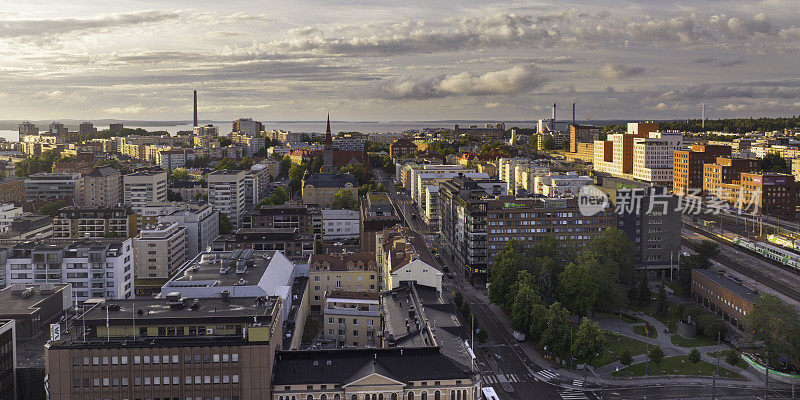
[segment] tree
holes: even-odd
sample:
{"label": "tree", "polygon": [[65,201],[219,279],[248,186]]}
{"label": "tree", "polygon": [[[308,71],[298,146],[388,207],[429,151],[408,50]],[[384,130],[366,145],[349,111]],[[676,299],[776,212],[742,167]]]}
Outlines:
{"label": "tree", "polygon": [[716,257],[719,253],[719,244],[716,242],[705,240],[703,240],[697,247],[695,250],[700,257],[703,262],[703,267],[701,268],[706,268],[710,267],[709,259]]}
{"label": "tree", "polygon": [[339,173],[349,173],[355,177],[357,182],[359,186],[364,185],[368,183],[368,177],[365,170],[365,166],[361,164],[350,164],[340,168]]}
{"label": "tree", "polygon": [[167,200],[173,202],[175,202],[182,201],[182,197],[180,193],[168,189],[167,192]]}
{"label": "tree", "polygon": [[597,266],[594,270],[594,276],[597,282],[601,282],[596,302],[600,309],[608,310],[618,308],[624,305],[626,296],[626,288],[635,287],[634,271],[635,263],[633,245],[624,232],[614,228],[610,228],[603,231],[601,235],[591,240],[578,256],[576,263],[589,262],[585,259],[593,257],[597,259]]}
{"label": "tree", "polygon": [[659,287],[657,303],[657,309],[656,311],[659,316],[666,316],[668,313],[668,306],[665,285],[663,281]]}
{"label": "tree", "polygon": [[556,147],[554,137],[551,135],[545,135],[542,141],[542,147],[544,151],[550,151],[555,149]]}
{"label": "tree", "polygon": [[58,200],[51,203],[46,204],[40,207],[37,211],[41,214],[47,215],[51,217],[58,216],[59,210],[67,206],[66,202],[62,200]]}
{"label": "tree", "polygon": [[289,170],[292,166],[292,164],[291,157],[287,154],[288,155],[284,155],[281,159],[280,166],[280,176],[285,177],[288,175]]}
{"label": "tree", "polygon": [[333,205],[333,209],[344,209],[357,210],[357,203],[352,191],[347,189],[343,189],[334,194]]}
{"label": "tree", "polygon": [[548,309],[542,304],[534,304],[530,309],[530,327],[528,331],[529,336],[528,339],[537,343],[540,340],[543,333],[547,327],[547,321]]}
{"label": "tree", "polygon": [[580,362],[585,363],[591,363],[598,355],[602,353],[605,346],[605,340],[602,332],[596,323],[592,323],[588,318],[584,317],[573,340],[572,351],[573,356]]}
{"label": "tree", "polygon": [[189,180],[190,178],[189,174],[187,172],[186,168],[176,168],[172,173],[172,179],[175,180]]}
{"label": "tree", "polygon": [[220,212],[219,215],[219,235],[226,235],[231,234],[233,230],[233,226],[228,215]]}
{"label": "tree", "polygon": [[785,173],[791,173],[791,166],[786,159],[782,158],[779,154],[773,153],[767,153],[762,159],[762,170],[766,172]]}
{"label": "tree", "polygon": [[727,354],[725,360],[725,362],[732,366],[736,367],[740,360],[740,358],[736,353],[734,350],[730,350]]}
{"label": "tree", "polygon": [[562,307],[560,303],[556,302],[548,308],[547,319],[547,325],[541,336],[541,343],[551,352],[563,358],[569,353],[570,347],[570,336],[569,311]]}
{"label": "tree", "polygon": [[[532,322],[531,307],[535,304],[539,304],[541,300],[531,285],[525,284],[520,287],[517,292],[511,307],[510,319],[514,329],[520,332],[529,332]],[[524,273],[526,271],[522,271],[520,274]]]}
{"label": "tree", "polygon": [[569,140],[563,140],[562,143],[562,150],[567,151],[569,151],[570,147],[570,143]]}
{"label": "tree", "polygon": [[797,341],[800,336],[800,325],[797,314],[794,308],[781,301],[777,296],[769,294],[761,294],[746,319],[746,326],[748,331],[753,333],[754,338],[763,342],[762,355],[774,365],[779,354],[785,353],[793,364],[798,366],[800,357]]}
{"label": "tree", "polygon": [[664,357],[664,353],[662,348],[661,347],[657,345],[651,349],[648,355],[649,360],[653,362],[658,365],[662,361]]}
{"label": "tree", "polygon": [[699,351],[695,348],[693,348],[688,355],[688,359],[691,363],[696,364],[701,360],[701,355]]}
{"label": "tree", "polygon": [[513,284],[517,279],[517,273],[523,264],[523,248],[522,244],[513,240],[508,242],[496,257],[489,280],[489,298],[491,302],[496,304],[502,308],[507,309],[511,305],[507,303],[509,301],[508,294]]}
{"label": "tree", "polygon": [[649,287],[646,277],[645,277],[638,283],[637,294],[637,300],[640,305],[646,305],[650,304],[652,298],[652,294]]}
{"label": "tree", "polygon": [[208,201],[208,194],[207,192],[205,193],[199,193],[195,194],[194,199],[196,201]]}
{"label": "tree", "polygon": [[620,362],[621,363],[626,366],[629,366],[632,362],[632,355],[630,349],[626,348],[623,352],[624,353],[620,354],[618,358]]}
{"label": "tree", "polygon": [[569,310],[580,315],[588,315],[595,306],[600,291],[600,287],[599,283],[596,279],[596,273],[598,269],[598,264],[597,259],[586,257],[577,263],[569,263],[559,277],[560,287],[560,298],[562,302]]}
{"label": "tree", "polygon": [[231,145],[232,144],[232,140],[228,138],[224,137],[220,137],[218,138],[220,147],[226,147]]}

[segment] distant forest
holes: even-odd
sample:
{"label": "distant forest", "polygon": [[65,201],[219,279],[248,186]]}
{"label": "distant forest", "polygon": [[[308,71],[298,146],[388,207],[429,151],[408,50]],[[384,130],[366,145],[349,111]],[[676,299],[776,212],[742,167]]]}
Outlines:
{"label": "distant forest", "polygon": [[787,128],[800,128],[800,116],[794,116],[786,118],[739,118],[731,119],[705,120],[705,130],[701,128],[702,124],[700,119],[681,121],[659,122],[659,130],[674,130],[686,132],[694,132],[713,131],[742,134],[754,131],[766,132],[777,131],[781,131]]}

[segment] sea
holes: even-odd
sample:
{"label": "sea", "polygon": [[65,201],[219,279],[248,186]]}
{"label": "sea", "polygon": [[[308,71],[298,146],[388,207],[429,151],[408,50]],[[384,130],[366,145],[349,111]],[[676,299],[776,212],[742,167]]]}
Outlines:
{"label": "sea", "polygon": [[[499,121],[465,121],[450,120],[446,121],[386,121],[382,122],[372,121],[331,121],[332,132],[388,133],[400,133],[410,130],[421,130],[427,128],[453,128],[456,123],[463,126],[494,124]],[[326,125],[326,121],[261,121],[267,130],[279,130],[309,133],[324,133]],[[192,124],[156,125],[140,124],[142,125],[126,124],[125,128],[143,128],[149,131],[166,131],[173,135],[180,131],[192,130]],[[537,124],[533,121],[503,121],[507,128],[513,127],[530,128]],[[231,127],[231,121],[201,121],[201,124],[212,123],[220,128],[221,133],[228,132]],[[0,130],[0,137],[4,138],[9,141],[18,141],[18,130]],[[98,130],[108,129],[108,125],[95,125]],[[77,128],[66,124],[71,131]],[[40,131],[48,127],[39,125]]]}

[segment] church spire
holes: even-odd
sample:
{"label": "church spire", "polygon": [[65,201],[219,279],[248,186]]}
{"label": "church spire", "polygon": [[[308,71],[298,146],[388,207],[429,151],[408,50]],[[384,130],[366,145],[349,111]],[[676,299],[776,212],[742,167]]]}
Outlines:
{"label": "church spire", "polygon": [[331,130],[330,125],[330,114],[328,113],[327,119],[327,123],[325,139],[325,144],[332,144]]}

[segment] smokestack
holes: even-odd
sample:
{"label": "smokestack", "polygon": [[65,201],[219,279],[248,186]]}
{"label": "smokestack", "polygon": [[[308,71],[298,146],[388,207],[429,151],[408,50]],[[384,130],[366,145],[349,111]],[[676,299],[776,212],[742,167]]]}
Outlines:
{"label": "smokestack", "polygon": [[702,104],[701,121],[701,126],[704,131],[705,128],[705,104]]}
{"label": "smokestack", "polygon": [[198,126],[197,107],[197,92],[195,89],[194,94],[193,113],[193,127],[197,127]]}
{"label": "smokestack", "polygon": [[574,126],[575,122],[575,110],[576,104],[574,101],[572,104],[572,123]]}
{"label": "smokestack", "polygon": [[555,121],[556,117],[556,104],[554,101],[552,108],[552,120]]}
{"label": "smokestack", "polygon": [[555,126],[556,120],[556,104],[554,101],[552,110],[551,127],[552,131],[555,132],[556,130],[556,124]]}

